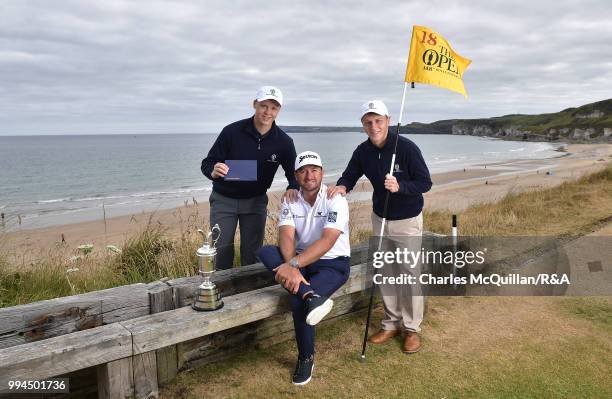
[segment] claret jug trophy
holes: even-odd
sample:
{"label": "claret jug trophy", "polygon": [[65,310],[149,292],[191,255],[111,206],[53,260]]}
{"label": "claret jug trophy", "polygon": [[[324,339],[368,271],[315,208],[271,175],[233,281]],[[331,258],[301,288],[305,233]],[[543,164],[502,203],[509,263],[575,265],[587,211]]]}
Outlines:
{"label": "claret jug trophy", "polygon": [[[210,279],[215,270],[216,245],[221,233],[219,226],[216,224],[207,234],[203,230],[197,229],[204,239],[204,244],[197,250],[196,254],[198,258],[199,274],[203,276],[204,280],[201,285],[197,288],[195,297],[193,303],[192,308],[198,311],[211,311],[219,309],[224,305],[216,286]],[[216,234],[216,239],[212,239]]]}

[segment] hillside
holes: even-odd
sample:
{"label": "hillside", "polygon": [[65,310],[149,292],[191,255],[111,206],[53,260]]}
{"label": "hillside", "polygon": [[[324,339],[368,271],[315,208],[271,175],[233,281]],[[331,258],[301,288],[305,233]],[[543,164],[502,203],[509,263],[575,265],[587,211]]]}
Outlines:
{"label": "hillside", "polygon": [[516,114],[490,118],[442,120],[428,124],[414,123],[402,126],[401,133],[408,134],[445,134],[486,136],[524,140],[535,140],[594,141],[612,141],[612,98],[574,108],[569,108],[556,113],[533,115]]}
{"label": "hillside", "polygon": [[[427,124],[415,122],[402,126],[400,132],[404,134],[442,134],[488,136],[513,140],[548,141],[570,141],[575,142],[612,141],[612,98],[574,108],[570,108],[554,113],[531,115],[515,114],[489,118],[443,120]],[[343,127],[335,126],[281,126],[288,133],[322,133],[344,131],[362,132],[362,128],[358,126]],[[396,132],[396,125],[389,127],[390,131]]]}

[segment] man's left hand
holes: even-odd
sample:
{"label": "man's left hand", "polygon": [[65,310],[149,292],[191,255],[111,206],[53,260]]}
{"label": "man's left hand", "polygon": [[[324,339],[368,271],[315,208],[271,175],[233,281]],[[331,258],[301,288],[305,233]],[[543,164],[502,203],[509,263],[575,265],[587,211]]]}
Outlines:
{"label": "man's left hand", "polygon": [[294,189],[288,189],[283,195],[282,199],[281,197],[281,202],[286,199],[288,203],[293,203],[297,202],[298,194],[298,190]]}
{"label": "man's left hand", "polygon": [[305,279],[298,269],[294,268],[288,263],[284,263],[273,270],[276,272],[275,279],[278,282],[286,289],[292,293],[296,294],[299,288],[300,283],[304,282],[303,283],[307,285],[311,285]]}
{"label": "man's left hand", "polygon": [[392,193],[395,193],[399,191],[399,184],[397,180],[393,175],[389,174],[387,174],[385,178],[384,187]]}

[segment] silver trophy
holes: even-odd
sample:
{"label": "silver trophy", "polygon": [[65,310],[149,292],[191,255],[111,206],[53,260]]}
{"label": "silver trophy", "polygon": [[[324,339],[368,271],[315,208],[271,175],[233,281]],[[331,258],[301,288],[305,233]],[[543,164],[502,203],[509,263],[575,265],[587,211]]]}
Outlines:
{"label": "silver trophy", "polygon": [[[197,288],[192,308],[198,311],[211,311],[219,309],[224,305],[216,286],[210,279],[215,269],[216,245],[221,233],[219,226],[216,224],[208,234],[198,228],[198,232],[201,233],[204,239],[204,245],[197,250],[196,254],[198,258],[199,270],[199,274],[203,276],[204,280],[201,285]],[[216,239],[211,239],[216,231]]]}

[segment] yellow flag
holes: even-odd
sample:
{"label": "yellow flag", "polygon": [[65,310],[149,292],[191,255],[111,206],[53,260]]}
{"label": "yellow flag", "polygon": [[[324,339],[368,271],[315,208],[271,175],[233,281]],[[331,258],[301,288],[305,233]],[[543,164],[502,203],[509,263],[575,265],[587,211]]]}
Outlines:
{"label": "yellow flag", "polygon": [[439,87],[448,89],[462,94],[467,98],[467,94],[462,79],[463,73],[472,61],[461,56],[454,51],[446,40],[436,32],[424,26],[413,26],[413,30],[408,61],[405,80],[407,82],[416,82],[435,85]]}

